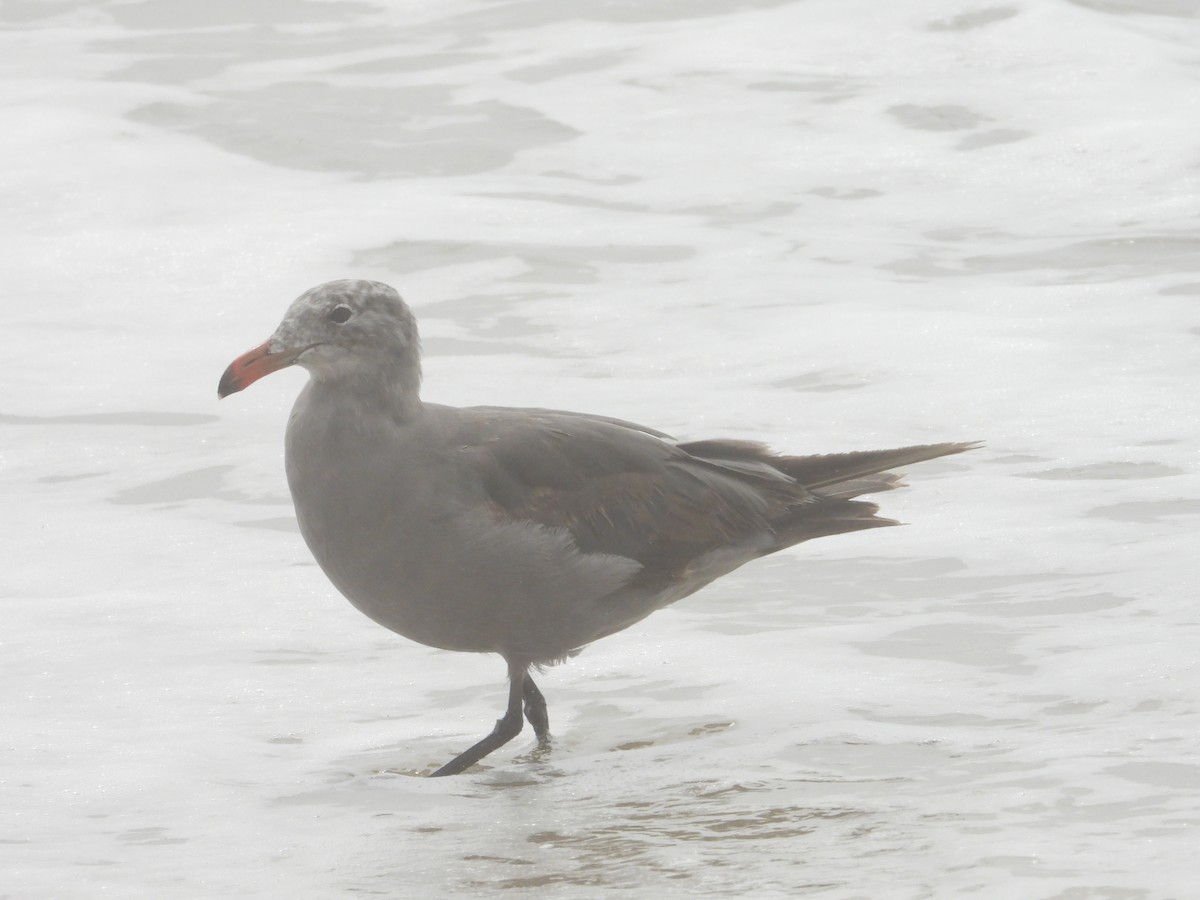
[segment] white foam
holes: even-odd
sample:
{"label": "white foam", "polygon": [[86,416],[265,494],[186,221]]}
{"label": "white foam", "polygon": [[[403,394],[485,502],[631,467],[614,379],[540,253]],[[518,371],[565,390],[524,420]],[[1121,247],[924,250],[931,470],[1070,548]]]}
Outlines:
{"label": "white foam", "polygon": [[[1198,728],[1194,542],[1197,484],[1195,163],[1197,26],[1182,7],[1138,1],[977,6],[955,2],[553,3],[250,3],[188,7],[145,1],[13,5],[0,40],[4,402],[0,404],[5,606],[0,713],[8,727],[0,837],[6,890],[23,897],[329,896],[367,891],[413,896],[600,893],[859,897],[1186,896],[1192,883]],[[518,761],[527,738],[488,759],[489,773],[431,782],[380,772],[429,770],[482,735],[504,702],[500,663],[419,648],[379,630],[333,594],[295,534],[280,461],[282,427],[301,374],[284,372],[217,406],[215,382],[229,359],[265,338],[292,297],[321,280],[352,275],[394,282],[422,317],[428,396],[442,401],[578,408],[632,419],[689,437],[740,435],[801,453],[983,437],[987,449],[911,470],[911,490],[880,498],[909,527],[827,539],[747,568],[543,676],[558,744],[547,761]]]}

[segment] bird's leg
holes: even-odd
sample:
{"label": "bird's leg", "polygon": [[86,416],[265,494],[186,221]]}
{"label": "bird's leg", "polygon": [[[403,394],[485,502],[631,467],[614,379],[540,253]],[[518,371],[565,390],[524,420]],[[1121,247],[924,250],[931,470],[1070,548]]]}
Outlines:
{"label": "bird's leg", "polygon": [[490,734],[434,772],[430,777],[436,777],[459,774],[493,751],[504,745],[520,733],[523,726],[522,703],[527,677],[527,665],[509,662],[509,674],[510,684],[508,705],[504,716],[497,720],[495,726]]}
{"label": "bird's leg", "polygon": [[545,699],[527,671],[523,680],[524,714],[527,719],[534,729],[540,745],[546,745],[549,741],[549,726],[547,708]]}

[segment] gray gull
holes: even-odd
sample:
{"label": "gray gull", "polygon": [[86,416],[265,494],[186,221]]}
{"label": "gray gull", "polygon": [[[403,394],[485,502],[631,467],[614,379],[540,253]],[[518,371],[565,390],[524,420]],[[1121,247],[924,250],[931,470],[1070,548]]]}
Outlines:
{"label": "gray gull", "polygon": [[377,623],[416,642],[448,650],[498,654],[507,662],[508,707],[490,734],[433,773],[436,777],[460,773],[515,737],[528,719],[541,747],[550,742],[546,701],[529,672],[572,656],[587,644],[624,629],[748,562],[809,539],[896,524],[858,496],[893,489],[901,480],[888,469],[966,451],[975,443],[948,443],[822,455],[782,456],[755,442],[717,439],[680,442],[654,429],[607,417],[545,409],[489,407],[454,408],[422,401],[419,336],[414,316],[394,288],[376,281],[338,280],[313,288],[296,299],[269,340],[233,361],[219,382],[219,397],[238,392],[268,373],[297,363],[311,375],[297,399],[285,433],[286,474],[302,536],[329,580],[353,605]]}

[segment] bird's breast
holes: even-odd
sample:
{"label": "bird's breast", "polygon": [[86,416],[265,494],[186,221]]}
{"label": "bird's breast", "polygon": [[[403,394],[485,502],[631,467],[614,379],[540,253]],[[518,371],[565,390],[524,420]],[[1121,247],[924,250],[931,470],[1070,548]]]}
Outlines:
{"label": "bird's breast", "polygon": [[379,624],[418,642],[447,649],[529,655],[531,661],[561,656],[596,637],[596,601],[620,589],[641,566],[632,560],[605,554],[582,554],[568,531],[501,517],[483,493],[479,476],[460,454],[426,434],[400,429],[384,436],[324,427],[293,418],[286,443],[287,472],[301,533],[323,571],[352,604]]}

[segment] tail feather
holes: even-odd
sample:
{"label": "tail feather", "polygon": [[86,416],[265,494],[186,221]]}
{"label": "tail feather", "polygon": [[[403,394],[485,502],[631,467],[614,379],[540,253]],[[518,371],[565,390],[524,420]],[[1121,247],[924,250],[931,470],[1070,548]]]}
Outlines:
{"label": "tail feather", "polygon": [[875,515],[880,507],[871,502],[852,500],[833,500],[825,502],[796,507],[793,514],[775,523],[778,544],[780,548],[816,538],[901,524],[896,520]]}
{"label": "tail feather", "polygon": [[[784,456],[773,453],[763,444],[732,440],[707,440],[680,444],[680,448],[693,456],[710,461],[765,465],[784,473],[809,490],[817,490],[885,472],[894,468],[967,451],[981,446],[981,442],[960,442],[910,446],[886,450],[803,456]],[[896,486],[896,480],[872,484],[873,490],[882,490]],[[823,496],[843,496],[841,491],[834,493],[824,492]],[[867,493],[870,489],[865,487],[857,493]]]}
{"label": "tail feather", "polygon": [[902,475],[888,472],[874,475],[855,478],[837,483],[826,488],[820,488],[814,491],[815,495],[822,499],[835,500],[848,500],[864,494],[871,494],[883,492],[904,486],[905,482]]}
{"label": "tail feather", "polygon": [[979,441],[910,446],[895,449],[797,457],[780,457],[775,466],[812,491],[915,463],[964,452],[980,446]]}
{"label": "tail feather", "polygon": [[978,441],[911,446],[887,450],[806,456],[779,456],[760,444],[741,441],[710,440],[680,445],[682,449],[701,459],[747,473],[765,469],[781,472],[803,488],[806,500],[789,507],[788,512],[772,522],[778,541],[769,552],[814,538],[900,524],[895,520],[878,516],[877,504],[853,499],[861,495],[891,490],[903,484],[902,476],[887,470],[974,449],[979,446]]}

